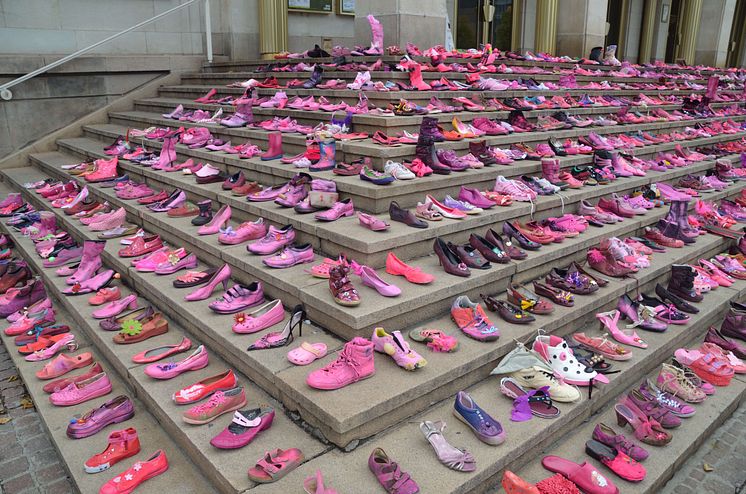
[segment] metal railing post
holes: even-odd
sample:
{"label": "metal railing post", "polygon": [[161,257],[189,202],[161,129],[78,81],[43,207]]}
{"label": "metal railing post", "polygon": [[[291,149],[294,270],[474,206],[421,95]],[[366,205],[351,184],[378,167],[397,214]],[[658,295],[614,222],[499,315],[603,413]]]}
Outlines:
{"label": "metal railing post", "polygon": [[212,31],[211,28],[211,19],[210,4],[210,0],[205,0],[205,19],[206,39],[207,59],[209,63],[213,63]]}

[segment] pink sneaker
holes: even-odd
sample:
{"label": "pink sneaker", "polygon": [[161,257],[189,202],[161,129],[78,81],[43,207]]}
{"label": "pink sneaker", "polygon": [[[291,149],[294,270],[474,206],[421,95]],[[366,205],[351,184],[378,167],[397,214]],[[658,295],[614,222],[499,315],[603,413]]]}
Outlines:
{"label": "pink sneaker", "polygon": [[398,366],[410,371],[423,367],[427,364],[427,361],[416,352],[411,349],[408,344],[399,331],[395,331],[390,335],[381,327],[377,327],[374,331],[371,339],[373,343],[375,351],[390,355],[394,360]]}
{"label": "pink sneaker", "polygon": [[294,241],[296,236],[294,228],[290,225],[286,225],[279,229],[271,225],[266,235],[261,239],[248,245],[247,250],[253,254],[262,255],[267,255],[275,253],[285,246],[290,244]]}
{"label": "pink sneaker", "polygon": [[226,245],[234,245],[242,243],[249,240],[255,240],[264,237],[267,233],[267,226],[263,218],[260,218],[253,222],[248,221],[240,224],[235,230],[230,226],[226,227],[225,229],[221,229],[218,239],[219,243]]}
{"label": "pink sneaker", "polygon": [[51,394],[49,398],[51,403],[57,406],[70,406],[79,404],[92,399],[106,395],[112,391],[112,385],[106,373],[102,372],[92,377],[82,381],[72,383],[62,389]]}
{"label": "pink sneaker", "polygon": [[300,245],[292,244],[287,246],[279,253],[263,259],[262,262],[266,265],[273,268],[286,268],[305,263],[309,263],[314,261],[314,255],[312,247],[310,244],[302,244]]}
{"label": "pink sneaker", "polygon": [[184,359],[178,362],[155,363],[147,366],[144,371],[146,375],[150,376],[151,378],[164,380],[173,378],[185,372],[202,369],[209,364],[209,358],[208,353],[204,345],[200,345],[193,353]]}
{"label": "pink sneaker", "polygon": [[355,337],[345,345],[335,361],[320,369],[314,371],[309,374],[306,381],[309,386],[316,389],[327,390],[339,389],[360,380],[372,377],[375,373],[373,352],[375,347],[372,342],[360,337]]}

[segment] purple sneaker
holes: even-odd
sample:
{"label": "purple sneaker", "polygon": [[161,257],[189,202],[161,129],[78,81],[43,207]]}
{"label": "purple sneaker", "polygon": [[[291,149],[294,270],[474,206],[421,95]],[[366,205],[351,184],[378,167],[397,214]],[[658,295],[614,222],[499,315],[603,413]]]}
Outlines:
{"label": "purple sneaker", "polygon": [[286,225],[279,229],[271,225],[266,235],[261,239],[248,245],[247,250],[253,254],[262,255],[270,255],[280,250],[285,246],[294,242],[296,236],[294,228],[290,225]]}
{"label": "purple sneaker", "polygon": [[286,268],[305,263],[309,263],[314,261],[314,255],[312,247],[310,244],[303,244],[299,245],[293,244],[286,247],[279,253],[263,259],[263,263],[268,266],[274,268]]}
{"label": "purple sneaker", "polygon": [[482,213],[483,209],[475,206],[468,202],[454,199],[449,195],[447,195],[443,202],[447,207],[456,209],[470,215]]}
{"label": "purple sneaker", "polygon": [[210,303],[208,308],[219,314],[233,314],[264,302],[264,296],[262,282],[254,282],[249,285],[244,285],[236,284],[221,296],[223,297]]}
{"label": "purple sneaker", "polygon": [[467,202],[475,207],[483,209],[488,209],[493,207],[497,204],[485,197],[478,189],[462,186],[459,192],[458,199],[463,202]]}
{"label": "purple sneaker", "polygon": [[668,410],[673,414],[679,417],[685,418],[693,416],[696,411],[695,409],[678,398],[667,392],[660,390],[649,378],[639,386],[639,390],[642,395],[650,399],[654,399],[660,406]]}
{"label": "purple sneaker", "polygon": [[71,420],[67,427],[67,436],[72,439],[79,439],[91,436],[111,424],[119,423],[134,417],[134,407],[132,401],[127,396],[121,395],[88,412],[80,418]]}

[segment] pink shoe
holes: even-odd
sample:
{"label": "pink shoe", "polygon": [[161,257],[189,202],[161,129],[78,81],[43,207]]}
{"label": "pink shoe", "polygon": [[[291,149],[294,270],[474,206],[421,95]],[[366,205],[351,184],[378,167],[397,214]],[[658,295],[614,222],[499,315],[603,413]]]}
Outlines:
{"label": "pink shoe", "polygon": [[224,290],[228,290],[228,285],[231,275],[230,265],[226,264],[224,266],[215,272],[207,283],[184,297],[186,301],[195,301],[204,300],[211,296],[215,288],[222,283]]}
{"label": "pink shoe", "polygon": [[92,377],[81,381],[71,383],[66,387],[51,394],[49,398],[50,402],[57,406],[70,406],[82,403],[98,397],[104,396],[112,391],[112,385],[106,373],[102,372]]}
{"label": "pink shoe", "polygon": [[158,265],[162,263],[167,262],[170,258],[179,260],[186,257],[186,251],[182,248],[171,250],[167,247],[162,247],[143,258],[133,261],[132,264],[138,272],[154,272]]}
{"label": "pink shoe", "polygon": [[358,218],[361,225],[373,231],[383,231],[389,228],[390,225],[386,222],[374,216],[362,212],[358,212]]}
{"label": "pink shoe", "polygon": [[600,321],[601,325],[607,329],[611,335],[613,339],[620,343],[640,348],[647,348],[648,344],[638,336],[634,329],[619,329],[618,324],[621,313],[617,310],[613,310],[613,311],[596,314],[596,318]]}
{"label": "pink shoe", "polygon": [[373,343],[375,351],[388,354],[392,357],[398,366],[411,371],[425,366],[428,362],[409,347],[409,345],[399,331],[394,331],[391,335],[387,333],[384,328],[378,327],[374,331],[371,339]]}
{"label": "pink shoe", "polygon": [[320,221],[324,221],[329,222],[334,221],[344,216],[352,216],[354,213],[354,206],[350,197],[347,199],[337,202],[329,209],[315,214],[315,218]]}
{"label": "pink shoe", "polygon": [[277,299],[272,301],[253,311],[248,314],[240,313],[234,316],[234,322],[232,329],[235,333],[242,334],[252,334],[270,327],[281,322],[284,318],[284,308],[281,300]]}
{"label": "pink shoe", "polygon": [[188,371],[198,370],[206,367],[209,363],[209,358],[208,353],[204,345],[200,345],[193,353],[184,359],[178,362],[168,362],[160,364],[152,364],[147,366],[144,371],[146,375],[150,376],[151,378],[163,380],[170,379]]}
{"label": "pink shoe", "polygon": [[373,343],[361,337],[356,337],[345,344],[337,359],[326,366],[310,373],[307,377],[306,382],[312,388],[324,390],[334,390],[373,376],[375,372],[373,351],[374,347]]}
{"label": "pink shoe", "polygon": [[279,253],[263,259],[262,262],[266,265],[273,268],[288,268],[300,264],[313,262],[315,257],[312,246],[309,244],[302,244],[300,245],[292,244],[287,246]]}
{"label": "pink shoe", "polygon": [[247,250],[253,254],[262,255],[268,255],[276,252],[286,246],[294,242],[296,236],[294,228],[290,225],[286,225],[281,228],[270,226],[266,235],[261,239],[248,245]]}
{"label": "pink shoe", "polygon": [[158,275],[163,275],[172,274],[184,269],[192,269],[196,268],[198,264],[198,260],[196,254],[190,254],[180,259],[169,256],[170,258],[165,262],[158,264],[153,272]]}
{"label": "pink shoe", "polygon": [[88,226],[91,231],[105,231],[120,227],[124,224],[126,217],[126,212],[123,207],[122,207],[91,223]]}
{"label": "pink shoe", "polygon": [[260,218],[253,222],[245,222],[240,224],[235,230],[229,226],[224,229],[222,229],[218,238],[219,243],[226,245],[236,245],[249,240],[255,240],[264,237],[267,233],[267,226],[263,218]]}
{"label": "pink shoe", "polygon": [[352,271],[360,277],[363,284],[374,289],[383,296],[388,297],[395,297],[401,294],[401,289],[394,285],[388,283],[382,279],[380,277],[374,269],[364,265],[360,265],[354,261],[352,261],[351,266]]}
{"label": "pink shoe", "polygon": [[222,226],[226,224],[230,220],[232,212],[230,206],[224,205],[213,217],[213,219],[208,223],[200,227],[198,231],[199,235],[215,234],[219,232]]}
{"label": "pink shoe", "polygon": [[221,299],[217,299],[209,304],[210,309],[219,314],[233,314],[264,302],[264,296],[263,287],[261,282],[254,282],[248,285],[244,285],[236,284],[224,293]]}
{"label": "pink shoe", "polygon": [[78,346],[73,335],[68,333],[51,346],[43,350],[35,352],[26,356],[24,360],[31,362],[47,360],[53,357],[65,348],[66,348],[70,351],[74,351]]}
{"label": "pink shoe", "polygon": [[111,302],[105,306],[93,312],[91,317],[98,319],[104,319],[117,316],[126,309],[130,310],[134,310],[138,308],[137,297],[135,294],[131,294],[119,300]]}

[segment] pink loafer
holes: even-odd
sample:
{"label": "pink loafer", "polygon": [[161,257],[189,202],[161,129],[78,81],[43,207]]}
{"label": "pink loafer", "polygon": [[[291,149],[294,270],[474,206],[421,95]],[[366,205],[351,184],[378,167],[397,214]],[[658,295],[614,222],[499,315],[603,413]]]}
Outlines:
{"label": "pink loafer", "polygon": [[242,313],[237,314],[234,318],[234,322],[232,329],[235,333],[242,334],[252,334],[284,321],[284,308],[281,300],[276,299],[262,306],[248,314]]}

